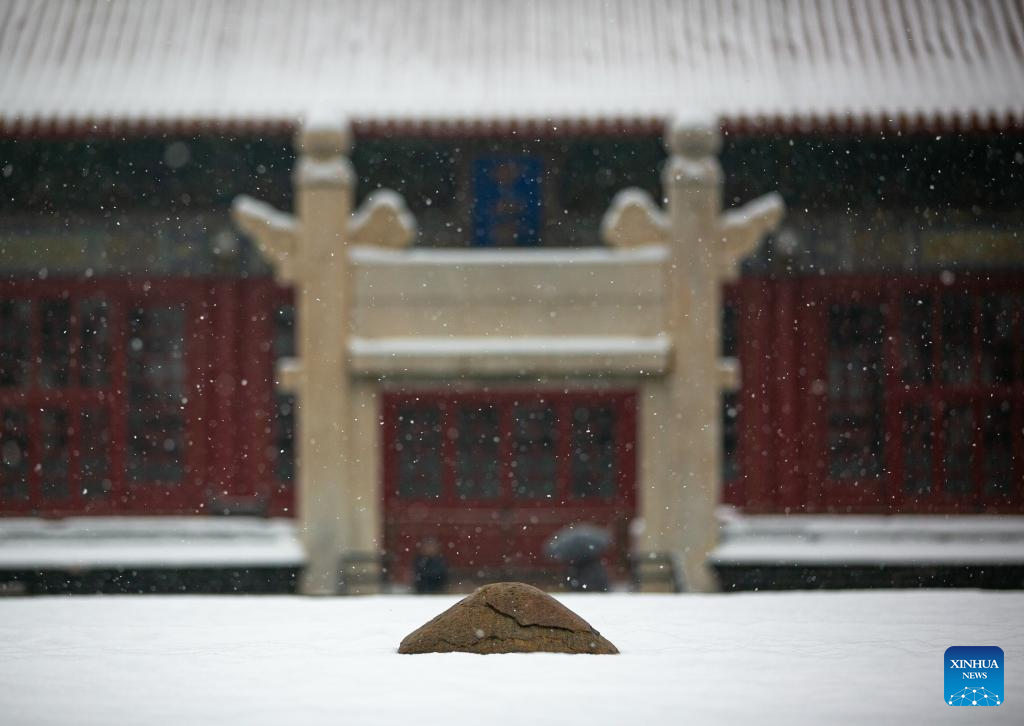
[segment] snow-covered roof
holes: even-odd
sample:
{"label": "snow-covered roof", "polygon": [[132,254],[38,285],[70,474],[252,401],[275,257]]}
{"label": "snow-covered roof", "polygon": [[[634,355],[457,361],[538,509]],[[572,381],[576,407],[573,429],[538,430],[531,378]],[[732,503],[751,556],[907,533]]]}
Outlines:
{"label": "snow-covered roof", "polygon": [[884,565],[897,566],[959,565],[1024,565],[1024,517],[1003,515],[936,516],[914,515],[745,515],[726,507],[719,511],[722,528],[721,541],[711,555],[713,564],[731,566],[787,565],[798,566]]}
{"label": "snow-covered roof", "polygon": [[737,127],[839,128],[928,126],[1002,128],[1024,125],[1024,6],[1017,0],[772,0],[525,0],[518,2],[481,2],[477,0],[175,0],[0,0],[0,127],[8,133],[225,126],[243,129],[287,128],[314,108],[346,113],[359,127],[446,131],[530,126],[556,132],[560,123],[578,129],[660,124],[665,116],[680,110],[713,114]]}

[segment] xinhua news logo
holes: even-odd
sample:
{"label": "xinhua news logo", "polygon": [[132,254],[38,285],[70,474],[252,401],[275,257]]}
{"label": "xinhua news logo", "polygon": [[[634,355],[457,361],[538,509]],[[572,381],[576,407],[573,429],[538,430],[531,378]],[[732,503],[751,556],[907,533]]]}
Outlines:
{"label": "xinhua news logo", "polygon": [[1004,699],[1004,654],[1001,648],[993,646],[954,646],[947,649],[944,656],[944,699],[949,706],[1000,706]]}

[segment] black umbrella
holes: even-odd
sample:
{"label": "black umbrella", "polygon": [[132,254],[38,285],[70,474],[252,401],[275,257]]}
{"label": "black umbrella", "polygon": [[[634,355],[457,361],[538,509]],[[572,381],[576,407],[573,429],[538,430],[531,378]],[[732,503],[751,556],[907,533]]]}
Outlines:
{"label": "black umbrella", "polygon": [[545,545],[545,552],[550,558],[568,562],[575,562],[596,559],[611,543],[611,535],[607,530],[592,524],[582,523],[568,526],[561,529],[550,538]]}

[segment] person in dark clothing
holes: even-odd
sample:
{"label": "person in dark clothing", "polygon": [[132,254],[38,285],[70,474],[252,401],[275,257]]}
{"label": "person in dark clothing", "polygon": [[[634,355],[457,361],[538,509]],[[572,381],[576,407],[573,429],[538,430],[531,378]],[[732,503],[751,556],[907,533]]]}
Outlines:
{"label": "person in dark clothing", "polygon": [[440,543],[437,539],[431,537],[420,542],[418,553],[413,565],[413,584],[415,592],[419,594],[440,593],[446,590],[448,582],[448,568],[446,560],[443,555]]}
{"label": "person in dark clothing", "polygon": [[571,560],[568,564],[566,580],[568,586],[572,591],[589,592],[605,592],[609,590],[609,583],[607,571],[599,556],[594,557],[588,557]]}

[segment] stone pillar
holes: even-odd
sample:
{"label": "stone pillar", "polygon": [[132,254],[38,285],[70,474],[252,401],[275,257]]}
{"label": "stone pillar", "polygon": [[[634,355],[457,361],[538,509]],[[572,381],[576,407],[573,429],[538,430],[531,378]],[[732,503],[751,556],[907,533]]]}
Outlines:
{"label": "stone pillar", "polygon": [[327,594],[335,592],[339,554],[351,547],[338,514],[345,512],[349,486],[347,440],[351,383],[347,369],[348,312],[350,292],[347,258],[347,224],[353,207],[354,175],[346,154],[351,142],[344,126],[306,127],[296,138],[300,157],[294,173],[296,212],[303,228],[295,292],[297,305],[297,352],[303,366],[299,375],[297,445],[299,488],[296,507],[307,547],[307,564],[303,574],[302,591],[311,594]]}
{"label": "stone pillar", "polygon": [[720,393],[717,374],[720,345],[721,282],[719,276],[715,234],[721,203],[722,172],[716,157],[721,139],[710,127],[677,125],[669,130],[668,146],[671,154],[661,177],[669,215],[669,332],[674,342],[673,363],[667,382],[670,409],[669,432],[671,436],[669,480],[678,483],[666,492],[664,533],[658,537],[662,544],[681,557],[688,587],[702,592],[715,588],[712,574],[704,563],[714,545],[717,526],[714,510],[720,498],[721,474]]}
{"label": "stone pillar", "polygon": [[672,367],[664,380],[646,385],[640,411],[643,451],[641,466],[640,511],[644,523],[637,553],[643,574],[646,560],[658,560],[664,568],[679,563],[687,589],[707,592],[717,586],[706,559],[717,540],[715,509],[721,497],[721,436],[720,405],[723,380],[730,378],[720,358],[721,282],[736,275],[740,259],[754,248],[764,234],[782,221],[783,205],[779,195],[767,195],[737,210],[721,214],[722,171],[716,156],[721,143],[717,125],[706,119],[679,118],[669,124],[666,133],[669,156],[662,178],[667,207],[664,212],[644,193],[630,188],[616,197],[602,227],[607,242],[615,246],[664,245],[668,246],[666,328],[673,345]]}
{"label": "stone pillar", "polygon": [[347,365],[351,290],[348,248],[352,243],[396,247],[407,246],[415,235],[412,221],[399,196],[386,190],[370,196],[359,211],[353,215],[355,175],[346,156],[351,142],[347,125],[334,120],[308,122],[295,138],[299,157],[294,174],[297,207],[294,217],[245,196],[234,200],[233,217],[240,228],[255,240],[283,283],[294,285],[297,304],[298,361],[288,366],[287,381],[297,394],[297,519],[307,559],[299,589],[306,594],[331,594],[337,592],[353,562],[366,571],[379,547],[375,541],[376,524],[360,521],[367,509],[359,506],[348,435],[352,427],[351,401],[353,384]]}

